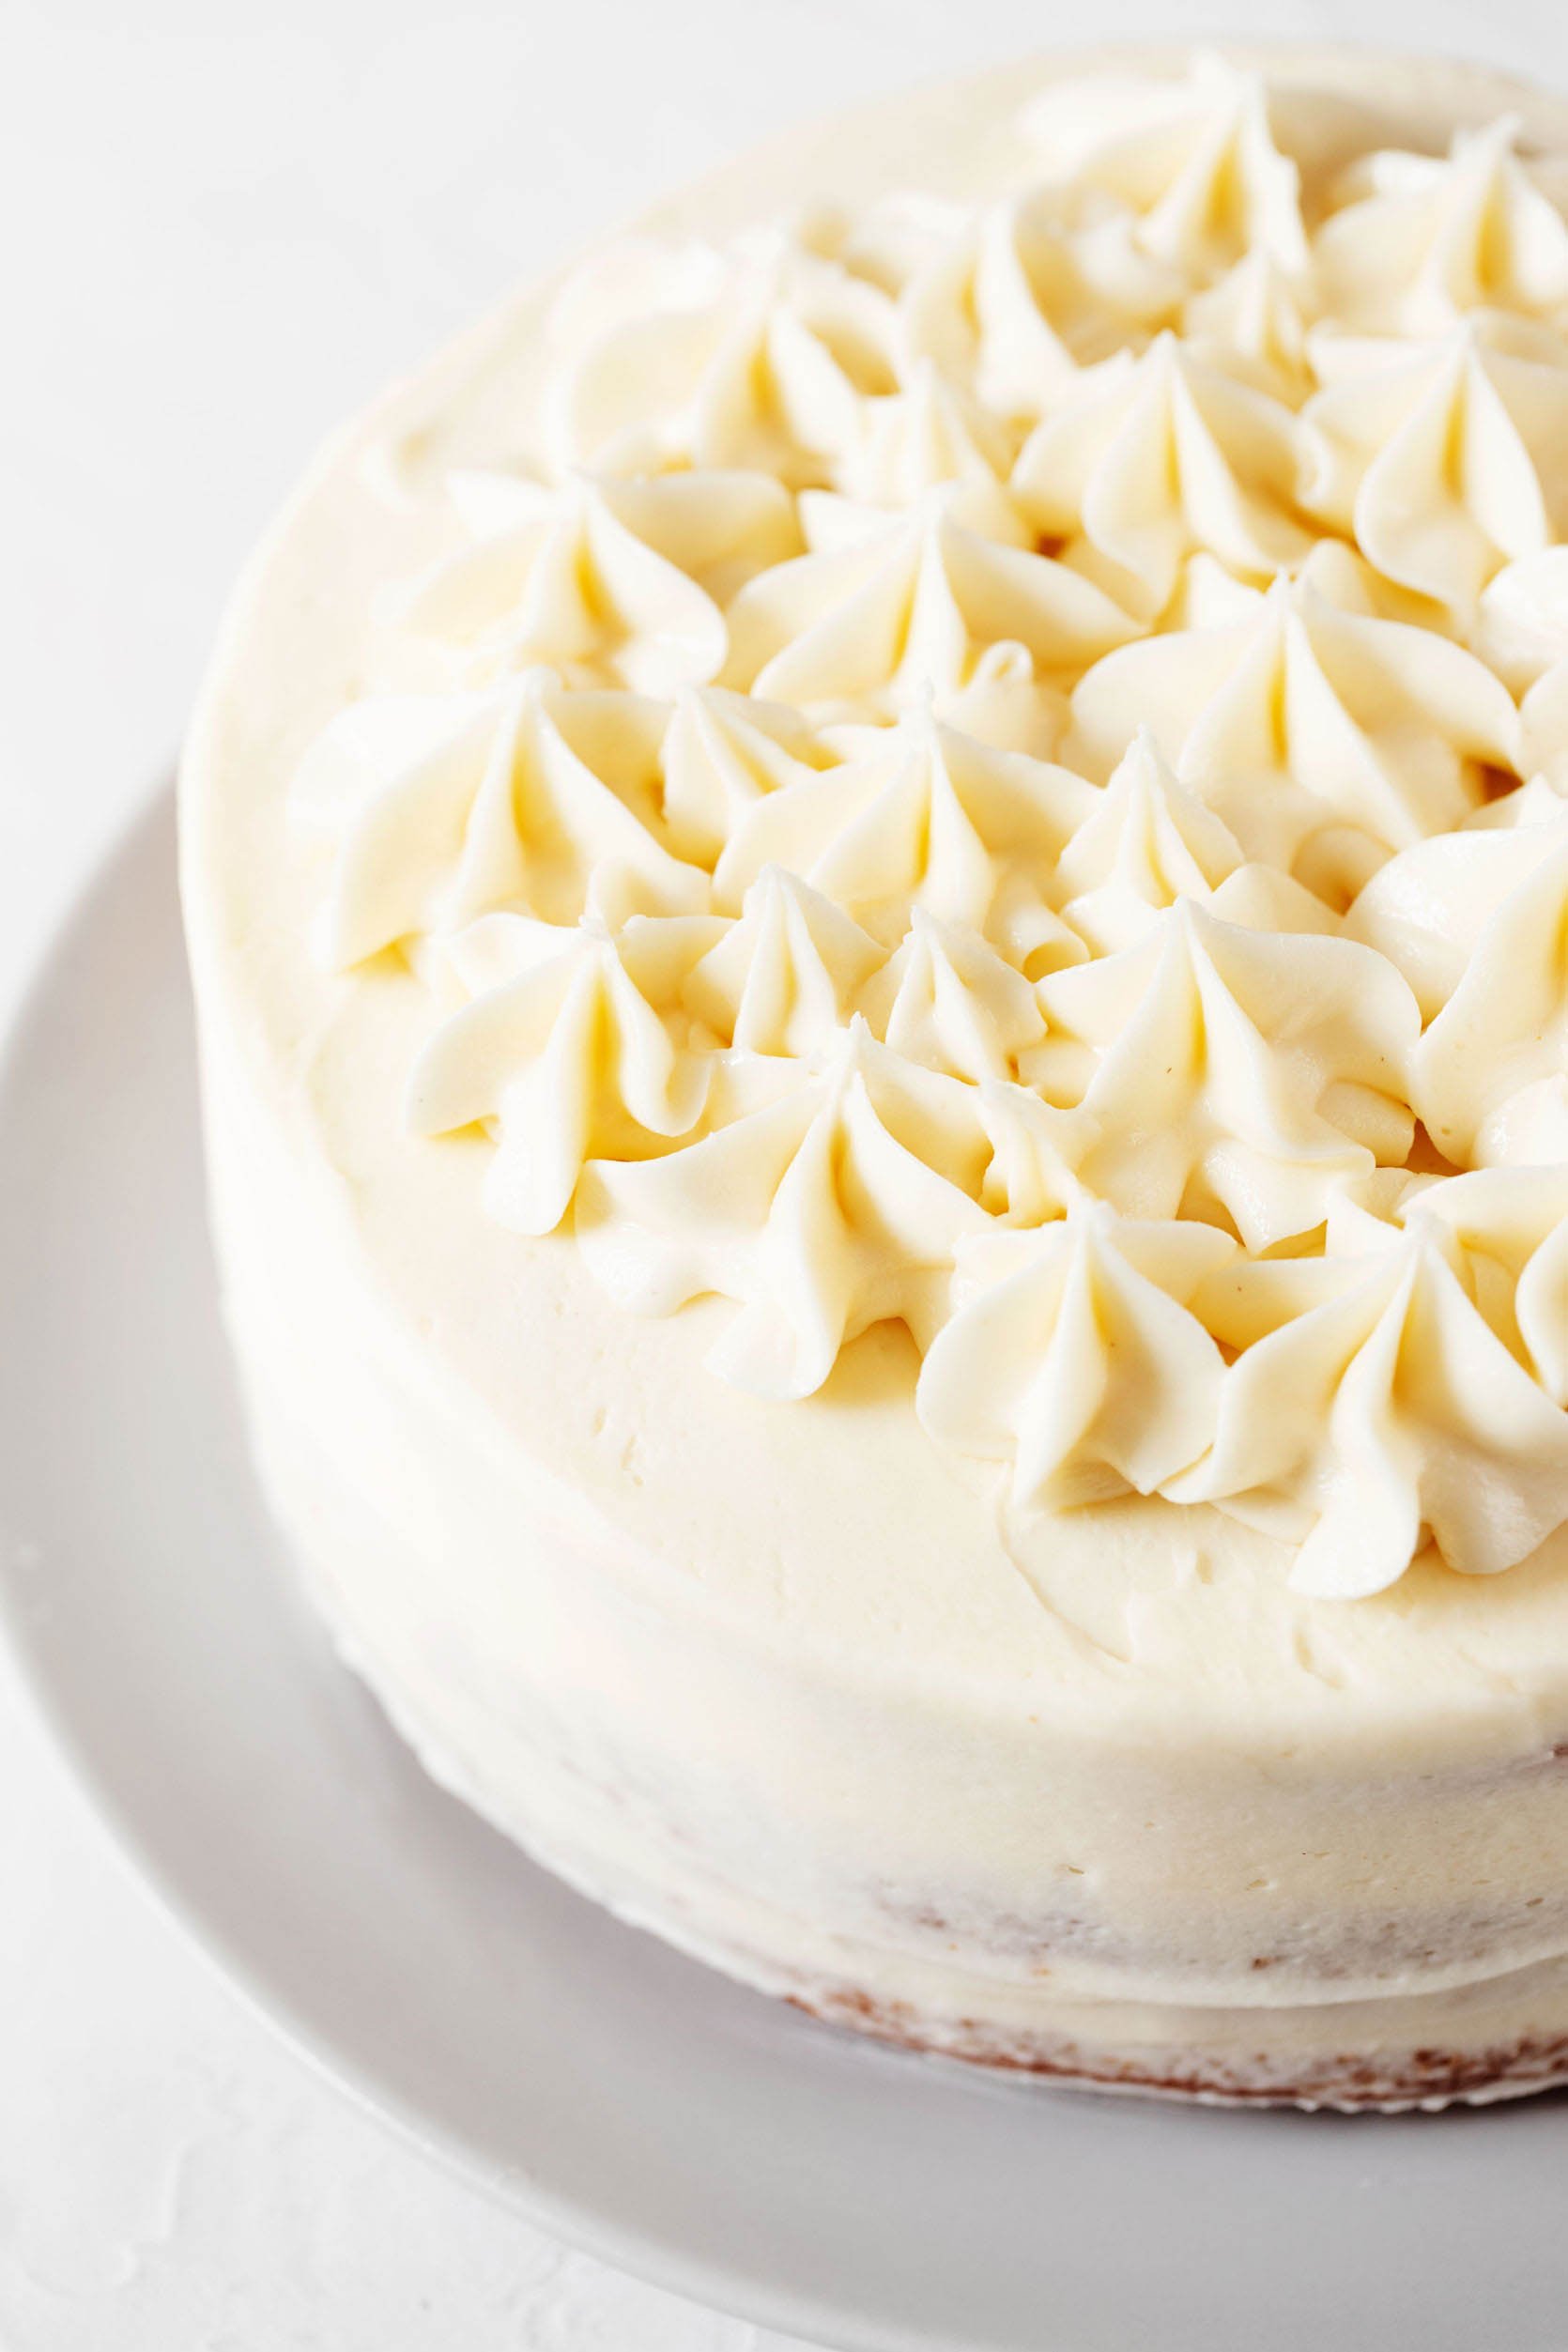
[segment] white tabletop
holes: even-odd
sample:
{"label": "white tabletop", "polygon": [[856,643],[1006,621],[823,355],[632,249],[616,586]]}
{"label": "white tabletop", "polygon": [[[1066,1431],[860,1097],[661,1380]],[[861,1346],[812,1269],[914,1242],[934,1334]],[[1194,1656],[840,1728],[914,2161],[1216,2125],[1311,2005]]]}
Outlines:
{"label": "white tabletop", "polygon": [[[8,1013],[43,939],[115,822],[166,768],[229,576],[321,432],[501,288],[653,194],[807,112],[1035,46],[1053,33],[1200,35],[1207,22],[1182,0],[1111,0],[1059,19],[1028,0],[7,0],[0,43],[0,217],[8,317],[0,430],[0,1013]],[[238,2003],[131,1884],[5,1678],[0,1685],[0,2344],[23,2352],[783,2352],[782,2342],[622,2279],[479,2202],[320,2085]],[[1216,11],[1251,34],[1422,44],[1568,82],[1568,36],[1556,0],[1250,0]]]}

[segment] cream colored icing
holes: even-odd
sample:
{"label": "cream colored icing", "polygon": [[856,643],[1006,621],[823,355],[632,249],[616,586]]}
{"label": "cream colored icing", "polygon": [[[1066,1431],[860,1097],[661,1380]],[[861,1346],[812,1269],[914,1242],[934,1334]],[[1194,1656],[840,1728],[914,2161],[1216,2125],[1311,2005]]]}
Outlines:
{"label": "cream colored icing", "polygon": [[[1299,1579],[1312,1591],[1376,1590],[1432,1538],[1453,1567],[1488,1571],[1525,1557],[1567,1514],[1562,1407],[1537,1377],[1540,1359],[1508,1354],[1518,1309],[1396,1211],[1397,1234],[1342,1245],[1348,1206],[1375,1172],[1410,1163],[1418,1126],[1449,1169],[1568,1164],[1568,845],[1550,811],[1538,822],[1489,821],[1488,793],[1560,756],[1565,593],[1553,563],[1568,518],[1568,350],[1560,365],[1538,339],[1568,318],[1568,224],[1517,154],[1512,123],[1464,134],[1445,161],[1384,149],[1362,157],[1305,211],[1298,161],[1277,144],[1268,89],[1223,60],[1201,58],[1185,80],[1049,91],[1025,125],[1036,179],[1002,200],[930,218],[901,245],[825,214],[720,245],[633,241],[559,296],[535,475],[472,466],[445,481],[465,540],[404,589],[397,626],[436,648],[437,688],[348,705],[301,763],[293,807],[333,846],[318,921],[320,951],[336,969],[399,948],[449,1006],[417,1057],[407,1115],[433,1136],[481,1125],[495,1147],[484,1199],[526,1234],[572,1221],[576,1246],[612,1297],[668,1314],[708,1293],[737,1314],[708,1361],[761,1393],[801,1397],[826,1382],[840,1349],[885,1318],[940,1341],[924,1422],[969,1451],[1017,1453],[1014,1493],[1074,1506],[1124,1481],[1271,1524],[1305,1540]],[[1459,1411],[1429,1416],[1431,1456],[1481,1464],[1486,1512],[1456,1508],[1439,1473],[1337,1439],[1418,1322]],[[959,1312],[954,1274],[988,1262],[988,1230],[1026,1225],[983,1088],[1020,1088],[1083,1118],[1033,1248],[996,1229],[998,1299]],[[1189,1283],[1216,1237],[1296,1308],[1277,1331],[1206,1327]],[[1506,1370],[1518,1409],[1494,1442],[1472,1392]],[[1281,1398],[1294,1379],[1323,1426],[1312,1442],[1285,1443]]]}
{"label": "cream colored icing", "polygon": [[1302,417],[1313,468],[1303,497],[1327,524],[1354,537],[1362,553],[1388,578],[1440,605],[1455,626],[1469,621],[1482,590],[1506,561],[1542,553],[1568,528],[1568,367],[1561,360],[1521,356],[1489,347],[1468,319],[1437,344],[1375,346],[1370,364],[1315,394]]}
{"label": "cream colored icing", "polygon": [[1222,816],[1251,856],[1303,880],[1332,904],[1343,904],[1391,852],[1457,827],[1483,798],[1488,766],[1513,772],[1520,760],[1517,713],[1506,689],[1480,660],[1431,630],[1339,607],[1309,578],[1278,581],[1237,620],[1150,637],[1092,667],[1076,688],[1063,757],[1096,776],[1108,771],[1138,724],[1148,726],[1185,784]]}
{"label": "cream colored icing", "polygon": [[[1552,1503],[1568,1301],[1560,1172],[1525,1160],[1443,1177],[1377,1065],[1459,987],[1474,945],[1416,886],[1426,841],[1475,859],[1560,805],[1512,700],[1554,673],[1551,585],[1519,559],[1462,619],[1385,578],[1332,539],[1305,558],[1313,653],[1339,705],[1285,868],[1242,822],[1289,783],[1254,678],[1207,766],[1065,665],[1022,659],[976,600],[930,716],[917,677],[802,712],[696,674],[697,607],[623,584],[580,536],[588,612],[570,654],[520,669],[505,596],[531,594],[542,541],[515,542],[458,629],[414,631],[393,584],[441,576],[464,536],[442,483],[515,462],[549,384],[532,299],[393,400],[329,460],[246,587],[191,741],[183,851],[223,1264],[269,1489],[346,1642],[438,1771],[582,1886],[746,1976],[827,2006],[888,2005],[940,2046],[1274,2096],[1409,2098],[1412,2052],[1461,2052],[1478,2080],[1568,2031],[1563,1534],[1498,1577],[1452,1576],[1420,1526],[1488,1569]],[[1258,1253],[1209,1213],[1145,1219],[1090,1195],[1107,1124],[1039,1093],[1053,988],[1176,940],[1207,1010],[1272,1075],[1242,1140],[1294,1187],[1345,1162],[1327,1222]],[[884,135],[804,140],[666,217],[666,244],[714,248],[817,184],[843,197],[839,223],[789,234],[899,306],[1040,168],[1007,124],[1024,85],[1012,70],[985,91],[909,102]],[[1298,408],[1289,317],[1326,348],[1299,264],[1243,253],[1225,110],[1165,93],[1167,177],[1208,192],[1182,254],[1145,185],[1091,190],[1108,252],[1200,284],[1134,319],[1130,348],[1176,325],[1197,356]],[[867,435],[821,468],[830,505],[769,561],[770,502],[725,508],[753,533],[687,540],[690,577],[724,621],[746,580],[869,527],[899,482],[950,480],[954,528],[1024,554],[997,440],[974,431],[978,337],[873,403]],[[1309,238],[1356,152],[1433,146],[1501,103],[1472,77],[1404,75],[1409,117],[1369,119],[1359,59],[1272,74],[1261,111],[1294,163]],[[1198,552],[1156,625],[1117,604],[1135,638],[1258,623],[1258,589]],[[1280,1029],[1281,941],[1356,945],[1394,976],[1362,996],[1313,960],[1313,1038]],[[1207,1071],[1183,1067],[1176,1143],[1201,1172],[1221,1146]],[[401,1123],[419,1069],[447,1084],[479,1122],[426,1137]],[[1364,1492],[1338,1583],[1384,1586],[1351,1607],[1301,1590]],[[622,501],[614,519],[681,572],[675,515]],[[627,1314],[588,1267],[601,1246],[609,1278],[660,1306],[693,1283],[710,1294],[662,1318]],[[714,869],[776,800],[800,854],[756,834],[717,891]],[[1430,674],[1371,621],[1403,621],[1441,649]],[[1222,1434],[1226,1503],[1169,1499],[1208,1475]],[[1084,314],[1042,265],[1037,290],[1059,328]],[[918,167],[941,201],[891,207],[881,192]],[[482,1213],[504,1160],[529,1215]],[[1321,741],[1299,665],[1293,758]],[[490,1042],[469,1058],[460,1023],[490,996]],[[580,1156],[586,1170],[556,1231],[540,1222]],[[1017,448],[1041,420],[1022,404],[1000,420]],[[877,438],[899,475],[852,476]]]}
{"label": "cream colored icing", "polygon": [[1266,83],[1218,55],[1202,54],[1184,76],[1168,81],[1132,79],[1049,90],[1028,109],[1024,125],[1046,174],[1079,180],[1124,202],[1136,218],[1136,238],[1142,249],[1169,261],[1190,278],[1212,278],[1251,252],[1262,251],[1289,269],[1305,268],[1309,254],[1301,218],[1299,168],[1275,143]]}
{"label": "cream colored icing", "polygon": [[1169,331],[1137,359],[1118,355],[1084,374],[1074,393],[1043,419],[1022,452],[1012,481],[1017,500],[1041,532],[1072,542],[1079,533],[1131,610],[1156,615],[1170,601],[1185,558],[1202,550],[1243,578],[1266,579],[1305,559],[1314,538],[1295,513],[1299,457],[1294,414],[1271,397],[1191,358]]}
{"label": "cream colored icing", "polygon": [[1340,184],[1337,208],[1314,238],[1314,261],[1318,300],[1329,315],[1375,333],[1439,334],[1472,312],[1489,310],[1550,320],[1568,312],[1568,223],[1516,151],[1518,124],[1506,115],[1482,131],[1458,131],[1446,159],[1398,151],[1378,151],[1358,161]]}

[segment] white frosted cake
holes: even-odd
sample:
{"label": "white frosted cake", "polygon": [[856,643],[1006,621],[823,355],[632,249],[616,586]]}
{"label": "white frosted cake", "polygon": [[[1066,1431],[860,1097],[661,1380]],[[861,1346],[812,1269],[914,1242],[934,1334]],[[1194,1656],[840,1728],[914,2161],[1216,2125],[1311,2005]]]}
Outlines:
{"label": "white frosted cake", "polygon": [[798,135],[731,169],[492,318],[335,441],[253,563],[224,627],[184,767],[183,857],[221,1272],[267,1493],[343,1650],[435,1773],[574,1885],[730,1974],[872,2035],[1039,2076],[1246,2100],[1386,2107],[1524,2091],[1568,2079],[1568,107],[1468,69],[1291,53],[1046,60]]}

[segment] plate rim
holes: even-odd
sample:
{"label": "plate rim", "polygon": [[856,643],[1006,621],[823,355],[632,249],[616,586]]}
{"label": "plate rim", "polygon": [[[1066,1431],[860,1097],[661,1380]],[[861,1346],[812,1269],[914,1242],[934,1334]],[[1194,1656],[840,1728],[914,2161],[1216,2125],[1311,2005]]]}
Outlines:
{"label": "plate rim", "polygon": [[[535,2170],[521,2163],[504,2179],[445,2125],[415,2108],[402,2093],[331,2044],[285,1990],[270,1982],[241,1944],[204,1910],[199,1897],[164,1863],[135,1806],[100,1769],[57,1683],[46,1670],[29,1636],[24,1592],[20,1595],[12,1533],[0,1508],[0,1649],[33,1723],[62,1764],[74,1799],[102,1832],[118,1867],[195,1957],[235,1995],[244,2009],[320,2083],[407,2147],[502,2211],[517,2212],[571,2249],[700,2308],[803,2340],[828,2352],[947,2352],[943,2338],[911,2338],[820,2306],[808,2294],[788,2303],[742,2270],[725,2271],[649,2231],[605,2219],[585,2199],[552,2188]],[[46,934],[0,1032],[0,1156],[25,1087],[28,1043],[73,963],[96,908],[158,835],[174,825],[177,773],[171,764],[103,836]],[[969,2352],[955,2337],[950,2352]]]}

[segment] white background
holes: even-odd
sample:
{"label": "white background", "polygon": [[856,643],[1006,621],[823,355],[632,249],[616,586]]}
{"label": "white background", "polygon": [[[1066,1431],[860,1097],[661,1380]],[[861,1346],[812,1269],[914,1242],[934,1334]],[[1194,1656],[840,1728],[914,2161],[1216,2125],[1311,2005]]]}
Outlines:
{"label": "white background", "polygon": [[[506,286],[653,194],[804,114],[1073,35],[1240,33],[1424,45],[1568,82],[1568,28],[1554,0],[1236,0],[1217,18],[1180,0],[1102,0],[1075,10],[1014,0],[554,0],[468,7],[418,0],[190,1],[0,0],[0,1014],[7,1014],[56,915],[116,822],[167,767],[230,575],[324,429]],[[783,2352],[782,2342],[625,2282],[481,2204],[318,2086],[238,2006],[132,1886],[0,1674],[0,2347],[11,2352]]]}

